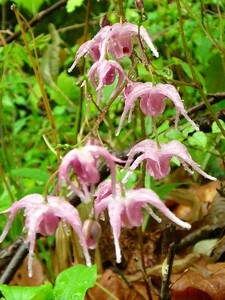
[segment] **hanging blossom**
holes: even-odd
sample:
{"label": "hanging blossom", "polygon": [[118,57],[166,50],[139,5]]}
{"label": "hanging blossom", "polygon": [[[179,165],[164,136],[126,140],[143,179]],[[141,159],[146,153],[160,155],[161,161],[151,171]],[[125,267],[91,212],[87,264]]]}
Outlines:
{"label": "hanging blossom", "polygon": [[124,72],[122,67],[116,62],[111,60],[106,60],[102,61],[98,61],[93,64],[88,73],[88,76],[93,85],[96,89],[97,92],[98,90],[98,103],[102,96],[102,90],[103,86],[108,85],[110,85],[115,81],[117,73],[118,75],[118,81],[114,91],[111,96],[112,97],[118,92],[120,87],[126,76]]}
{"label": "hanging blossom", "polygon": [[[122,181],[125,183],[133,172],[138,166],[142,162],[146,159],[146,168],[149,174],[156,179],[161,179],[168,175],[170,171],[170,161],[173,157],[177,157],[186,170],[193,175],[193,171],[187,166],[189,165],[196,171],[200,174],[206,178],[210,180],[216,180],[216,178],[209,175],[200,169],[199,165],[195,162],[193,160],[187,149],[183,144],[178,141],[171,141],[166,144],[160,143],[159,148],[155,140],[147,139],[140,142],[134,146],[128,154],[128,159],[125,168],[130,167],[128,172]],[[133,158],[138,155],[136,159]]]}
{"label": "hanging blossom", "polygon": [[191,125],[197,130],[199,130],[198,126],[193,122],[187,114],[183,104],[183,101],[180,96],[176,89],[173,85],[160,83],[155,86],[151,83],[146,83],[138,82],[134,83],[130,82],[125,90],[124,94],[125,104],[123,112],[120,121],[118,129],[116,134],[118,135],[121,130],[124,121],[128,112],[129,112],[128,122],[130,122],[135,105],[135,103],[140,97],[140,107],[144,114],[148,116],[158,117],[164,112],[166,105],[165,101],[168,97],[172,101],[175,107],[176,111],[175,126],[177,126],[179,119],[179,114],[182,114]]}
{"label": "hanging blossom", "polygon": [[29,249],[28,260],[28,271],[29,277],[32,277],[32,256],[34,252],[35,243],[36,239],[36,234],[40,234],[44,236],[49,236],[54,234],[61,220],[71,225],[72,229],[78,234],[80,244],[83,250],[87,265],[90,266],[91,262],[89,254],[87,248],[85,237],[83,233],[82,223],[77,210],[67,201],[62,198],[54,196],[47,196],[47,201],[46,203],[42,195],[38,194],[32,194],[26,196],[19,201],[14,202],[12,206],[8,209],[0,213],[2,214],[9,213],[9,217],[6,225],[0,237],[0,243],[2,242],[8,233],[11,225],[16,215],[20,209],[24,209],[25,222],[25,226],[27,230],[27,236],[26,241],[28,244]]}
{"label": "hanging blossom", "polygon": [[109,25],[102,28],[93,38],[93,39],[86,42],[80,46],[75,57],[75,61],[68,71],[71,72],[77,64],[81,58],[87,54],[89,54],[95,62],[99,60],[100,62],[107,58],[108,53],[111,53],[112,57],[116,59],[120,59],[126,56],[130,56],[133,50],[133,43],[132,38],[136,39],[140,46],[140,50],[143,51],[140,43],[140,39],[144,41],[150,48],[155,57],[159,56],[158,52],[154,46],[151,39],[148,34],[146,30],[143,26],[139,26],[127,22],[122,24],[116,23],[110,27]]}
{"label": "hanging blossom", "polygon": [[104,182],[100,184],[96,193],[95,212],[96,218],[107,209],[108,211],[111,226],[114,239],[116,255],[116,259],[117,263],[121,263],[121,251],[119,243],[120,232],[122,227],[134,227],[141,226],[143,219],[142,208],[144,208],[157,222],[161,222],[161,220],[153,211],[148,204],[158,209],[168,218],[173,222],[182,227],[186,229],[190,229],[191,225],[187,223],[182,221],[173,214],[165,205],[160,199],[157,194],[152,191],[153,190],[143,188],[135,190],[127,190],[123,189],[122,190],[118,183],[116,186],[116,196],[113,196],[111,192],[111,182]]}
{"label": "hanging blossom", "polygon": [[[92,191],[94,187],[100,180],[100,174],[97,167],[98,167],[99,158],[102,157],[105,159],[110,169],[112,181],[112,190],[115,190],[116,163],[125,163],[121,160],[112,155],[108,150],[101,146],[93,145],[87,145],[78,149],[74,149],[68,152],[64,157],[59,168],[59,175],[58,173],[59,181],[59,186],[64,182],[70,185],[73,191],[80,197],[82,201],[86,202],[90,201],[89,186]],[[71,181],[70,176],[70,168],[74,171],[79,186],[77,186]],[[82,191],[78,188],[81,187]]]}

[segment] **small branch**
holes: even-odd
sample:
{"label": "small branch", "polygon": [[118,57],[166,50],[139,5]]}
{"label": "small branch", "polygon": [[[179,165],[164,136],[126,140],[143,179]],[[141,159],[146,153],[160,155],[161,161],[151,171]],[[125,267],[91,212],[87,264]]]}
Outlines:
{"label": "small branch", "polygon": [[[25,26],[23,30],[24,30],[25,33],[30,27],[32,27],[38,23],[44,18],[51,14],[56,10],[62,6],[66,4],[67,0],[61,0],[59,1],[48,8],[36,14],[29,22],[29,26]],[[7,44],[10,43],[21,35],[21,30],[17,31],[19,32],[16,32],[10,36],[4,41],[6,45]],[[1,41],[0,46],[4,46],[4,42],[3,44]]]}
{"label": "small branch", "polygon": [[28,252],[28,247],[27,243],[23,242],[22,243],[13,257],[3,273],[0,278],[0,284],[9,284],[15,273],[19,267],[22,263],[25,257],[27,256]]}
{"label": "small branch", "polygon": [[173,238],[173,235],[175,231],[175,227],[172,223],[169,227],[167,227],[164,233],[162,249],[162,254],[163,256],[167,255],[162,265],[162,275],[161,296],[160,300],[170,300],[171,298],[170,283],[170,278],[172,271],[173,263],[175,255],[175,252],[176,246],[174,242],[171,242]]}
{"label": "small branch", "polygon": [[[212,105],[217,103],[224,99],[225,99],[225,93],[218,93],[216,94],[208,94],[209,97],[208,102]],[[197,112],[202,110],[207,109],[206,103],[205,102],[201,102],[201,103],[193,107],[188,110],[187,109],[187,114],[190,115],[191,115]],[[174,123],[175,119],[175,117],[173,117],[169,119],[169,123],[171,124]],[[182,115],[180,115],[180,119],[182,119],[185,117]]]}
{"label": "small branch", "polygon": [[145,284],[146,291],[148,296],[148,300],[152,300],[151,292],[150,287],[150,280],[147,275],[146,270],[144,256],[144,250],[143,239],[142,228],[140,227],[137,228],[138,232],[138,239],[140,248],[141,262],[141,266],[140,270],[142,271],[143,275],[143,277]]}

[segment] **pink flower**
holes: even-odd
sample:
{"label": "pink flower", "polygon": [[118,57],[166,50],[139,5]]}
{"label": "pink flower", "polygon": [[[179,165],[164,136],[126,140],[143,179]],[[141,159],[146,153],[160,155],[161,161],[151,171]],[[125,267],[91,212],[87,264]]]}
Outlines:
{"label": "pink flower", "polygon": [[163,214],[173,222],[182,227],[190,230],[190,224],[182,221],[173,214],[165,205],[160,199],[156,193],[149,189],[144,188],[135,190],[121,190],[120,186],[117,184],[116,188],[117,192],[115,198],[110,191],[111,185],[109,181],[108,183],[99,184],[99,188],[96,194],[95,213],[97,217],[103,212],[107,209],[109,214],[110,222],[114,239],[116,255],[116,259],[117,263],[121,263],[121,252],[119,244],[119,239],[122,226],[123,227],[132,227],[141,226],[143,221],[142,208],[148,211],[148,212],[156,221],[161,222],[161,220],[153,211],[148,205],[149,204],[161,211]]}
{"label": "pink flower", "polygon": [[[87,145],[79,149],[74,149],[68,152],[63,159],[59,168],[59,185],[64,181],[69,184],[75,193],[85,202],[89,202],[89,185],[92,191],[94,187],[100,180],[100,175],[97,166],[98,166],[99,158],[102,157],[106,160],[111,172],[112,184],[112,189],[114,190],[115,183],[116,167],[115,162],[122,163],[123,161],[110,154],[108,150],[101,146],[93,145]],[[71,167],[75,173],[78,186],[76,186],[71,180],[69,174]],[[80,190],[79,187],[80,186],[83,191]]]}
{"label": "pink flower", "polygon": [[[192,172],[187,165],[189,165],[200,174],[206,178],[212,180],[216,180],[216,178],[209,175],[202,170],[200,168],[192,159],[192,158],[188,151],[184,145],[177,141],[171,141],[166,144],[160,144],[160,149],[156,142],[150,139],[147,139],[140,142],[134,146],[128,154],[128,159],[127,163],[125,167],[130,167],[130,171],[126,175],[123,180],[123,182],[126,182],[131,174],[138,166],[142,161],[146,160],[146,168],[149,174],[156,179],[161,179],[168,175],[170,171],[170,161],[173,157],[177,157],[186,170],[193,174],[193,170]],[[134,161],[134,158],[138,153],[139,155]]]}
{"label": "pink flower", "polygon": [[135,102],[140,98],[140,105],[142,112],[148,116],[152,116],[156,117],[162,114],[165,109],[166,105],[165,101],[168,97],[172,101],[175,107],[176,111],[176,119],[175,123],[176,127],[179,119],[179,114],[181,113],[193,127],[197,130],[199,130],[198,126],[189,118],[185,109],[181,98],[179,94],[173,85],[160,83],[155,86],[152,85],[152,83],[146,83],[139,82],[135,83],[132,83],[126,88],[124,96],[125,100],[125,104],[123,112],[121,117],[119,126],[117,132],[117,136],[121,130],[122,125],[128,112],[129,112],[129,116],[128,121],[129,123],[131,120],[131,116],[135,106]]}
{"label": "pink flower", "polygon": [[[140,39],[144,40],[147,45],[148,45],[155,56],[158,57],[159,55],[152,42],[146,30],[143,26],[137,27],[139,26],[129,23],[125,23],[121,24],[116,22],[113,26],[105,26],[95,35],[93,39],[81,45],[77,52],[74,63],[69,70],[70,73],[83,55],[84,56],[88,54],[92,57],[94,61],[103,60],[107,58],[108,52],[116,59],[120,59],[126,56],[130,56],[133,49],[133,45],[132,38],[135,38],[140,46],[139,33],[140,35]],[[140,47],[141,52],[143,47]]]}
{"label": "pink flower", "polygon": [[25,219],[25,226],[27,230],[27,236],[26,240],[28,244],[29,249],[28,264],[28,271],[29,277],[32,277],[32,256],[34,252],[35,242],[37,233],[46,236],[53,235],[58,227],[60,220],[64,221],[71,225],[73,229],[77,234],[79,238],[79,241],[82,246],[87,265],[90,266],[91,264],[90,257],[88,252],[86,243],[85,238],[83,234],[82,227],[82,223],[79,216],[78,211],[68,202],[61,198],[54,196],[47,196],[47,202],[45,202],[43,196],[39,194],[32,194],[23,198],[19,201],[14,202],[12,206],[8,209],[0,213],[10,213],[7,223],[3,232],[0,238],[0,243],[4,240],[17,213],[21,209],[25,209],[24,213]]}
{"label": "pink flower", "polygon": [[118,81],[114,91],[111,96],[112,97],[117,93],[123,81],[126,77],[122,68],[117,62],[110,60],[103,60],[102,62],[98,61],[93,64],[88,73],[90,80],[98,93],[98,100],[101,98],[102,94],[101,92],[104,85],[110,85],[115,81],[116,75],[117,73],[118,75]]}

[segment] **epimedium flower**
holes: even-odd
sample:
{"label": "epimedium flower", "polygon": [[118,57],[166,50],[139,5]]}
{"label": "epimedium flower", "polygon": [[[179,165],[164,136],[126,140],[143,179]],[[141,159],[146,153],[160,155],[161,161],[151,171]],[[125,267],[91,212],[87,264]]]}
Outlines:
{"label": "epimedium flower", "polygon": [[[73,191],[79,196],[82,201],[87,202],[89,201],[89,186],[92,191],[95,186],[100,180],[100,175],[98,169],[98,163],[101,157],[105,159],[110,169],[112,181],[112,189],[114,192],[116,179],[115,180],[116,172],[116,163],[125,163],[121,160],[112,155],[107,149],[101,146],[95,145],[87,145],[83,147],[71,150],[64,157],[60,165],[58,174],[59,180],[59,186],[63,181],[70,185]],[[71,168],[76,176],[77,181],[78,185],[77,187],[70,178],[70,170]],[[82,191],[79,188],[81,187]]]}
{"label": "epimedium flower", "polygon": [[111,192],[111,186],[110,182],[104,182],[100,184],[96,193],[95,212],[96,218],[107,209],[114,239],[116,255],[116,259],[117,263],[121,263],[121,252],[119,244],[119,239],[122,226],[123,227],[134,227],[141,226],[143,219],[142,208],[144,208],[157,222],[161,222],[161,220],[153,211],[149,206],[149,204],[155,208],[159,210],[169,219],[173,222],[182,227],[186,229],[190,229],[191,225],[181,220],[174,215],[166,206],[160,199],[156,193],[149,189],[142,188],[135,190],[125,190],[123,187],[122,190],[119,184],[116,185],[116,194],[114,197]]}
{"label": "epimedium flower", "polygon": [[117,73],[118,75],[118,81],[114,91],[111,96],[112,97],[116,94],[121,86],[122,83],[126,77],[122,67],[121,68],[120,64],[114,61],[110,60],[106,60],[102,61],[97,61],[93,64],[88,73],[88,76],[93,85],[96,89],[97,92],[98,90],[98,101],[102,96],[102,90],[103,86],[108,85],[110,85],[115,81]]}
{"label": "epimedium flower", "polygon": [[[194,172],[187,166],[189,165],[196,171],[200,174],[206,178],[210,180],[216,180],[216,178],[209,175],[200,169],[199,165],[195,162],[193,160],[187,149],[183,144],[178,141],[171,141],[166,144],[162,143],[161,142],[159,146],[154,140],[147,139],[140,142],[133,147],[128,154],[128,159],[125,168],[130,168],[123,180],[124,184],[125,183],[134,170],[137,168],[140,163],[146,160],[146,168],[149,174],[156,179],[161,179],[168,175],[170,171],[170,161],[173,157],[177,157],[186,170],[192,174]],[[137,155],[136,159],[133,158]]]}
{"label": "epimedium flower", "polygon": [[54,234],[61,220],[69,224],[72,228],[78,235],[80,244],[83,250],[87,265],[90,266],[91,262],[85,238],[83,232],[82,223],[78,212],[76,208],[74,207],[67,201],[62,198],[54,196],[47,196],[47,203],[43,196],[39,194],[32,194],[24,197],[21,200],[14,202],[10,208],[6,210],[1,212],[1,214],[9,213],[9,217],[6,225],[0,237],[0,243],[2,242],[8,233],[11,225],[16,215],[20,209],[24,209],[25,223],[25,227],[27,230],[27,234],[26,241],[28,244],[29,249],[28,260],[28,273],[29,277],[32,277],[32,256],[34,252],[36,238],[36,234],[40,234],[44,236],[49,236]]}
{"label": "epimedium flower", "polygon": [[69,68],[69,72],[71,72],[77,64],[81,58],[87,54],[89,54],[95,62],[99,60],[102,61],[107,58],[109,52],[114,59],[120,59],[126,56],[130,56],[133,50],[133,43],[132,38],[136,39],[140,46],[140,50],[143,51],[142,47],[140,44],[140,39],[145,41],[145,42],[150,48],[154,56],[158,57],[159,56],[158,52],[154,46],[151,39],[148,34],[146,30],[143,26],[139,26],[126,22],[122,24],[117,23],[103,27],[93,38],[93,39],[88,41],[81,45],[76,54],[74,64]]}
{"label": "epimedium flower", "polygon": [[151,83],[134,82],[130,82],[125,90],[124,95],[125,103],[123,112],[120,121],[118,129],[116,134],[118,135],[121,130],[124,121],[128,112],[129,112],[128,122],[132,121],[131,120],[132,112],[134,109],[136,101],[140,98],[140,107],[144,114],[148,116],[156,117],[162,114],[165,109],[166,105],[165,99],[170,98],[174,105],[176,110],[176,115],[175,124],[176,128],[179,120],[179,114],[182,114],[191,125],[197,130],[199,130],[198,126],[191,120],[186,111],[184,107],[183,102],[178,92],[174,86],[170,84],[165,84],[159,83],[155,86]]}

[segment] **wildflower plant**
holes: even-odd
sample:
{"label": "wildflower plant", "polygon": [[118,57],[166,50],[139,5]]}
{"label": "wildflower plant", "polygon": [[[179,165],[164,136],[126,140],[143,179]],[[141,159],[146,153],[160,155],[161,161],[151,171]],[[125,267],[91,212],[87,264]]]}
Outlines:
{"label": "wildflower plant", "polygon": [[[179,141],[174,140],[166,143],[160,142],[155,133],[155,139],[145,136],[131,148],[125,160],[118,157],[101,142],[101,138],[95,143],[96,138],[89,143],[84,144],[69,151],[62,156],[58,167],[56,187],[54,191],[56,195],[50,195],[30,194],[13,203],[10,208],[1,212],[1,214],[9,214],[7,224],[0,237],[0,243],[6,237],[15,216],[20,209],[24,209],[26,237],[29,249],[29,257],[28,264],[29,276],[32,276],[32,258],[35,248],[36,235],[50,236],[56,232],[60,222],[68,223],[77,236],[82,249],[87,266],[92,264],[88,249],[95,249],[101,236],[100,218],[108,213],[111,230],[115,244],[116,262],[120,263],[122,259],[120,242],[121,228],[141,227],[144,219],[143,210],[158,222],[162,222],[161,218],[157,216],[157,210],[169,220],[184,229],[190,229],[192,225],[181,220],[172,213],[156,192],[145,186],[145,180],[139,180],[129,189],[127,183],[131,175],[142,165],[142,173],[156,180],[162,179],[169,175],[171,168],[171,158],[176,157],[187,171],[193,174],[189,167],[209,180],[216,180],[216,178],[208,174],[195,162],[185,146]],[[171,100],[175,108],[175,126],[178,131],[178,123],[180,113],[190,124],[194,130],[198,130],[198,126],[190,119],[178,90],[175,86],[169,83],[142,82],[133,80],[125,66],[124,59],[130,59],[131,63],[134,58],[148,70],[148,61],[158,58],[160,54],[153,43],[145,27],[122,21],[102,27],[94,37],[81,45],[78,50],[69,72],[73,70],[85,56],[92,60],[92,66],[87,70],[85,85],[91,83],[96,93],[93,97],[100,108],[100,118],[105,107],[104,90],[105,86],[116,85],[109,98],[122,103],[123,108],[115,135],[118,137],[121,132],[126,130],[123,125],[128,114],[128,122],[133,122],[132,114],[137,106],[140,110],[143,118],[150,118],[154,121],[165,112],[167,99]],[[65,189],[68,195],[75,194],[88,212],[88,219],[81,219],[78,211],[68,200],[64,193]],[[101,165],[103,161],[107,167],[109,173],[107,180],[101,180]],[[121,180],[121,173],[125,175]]]}

